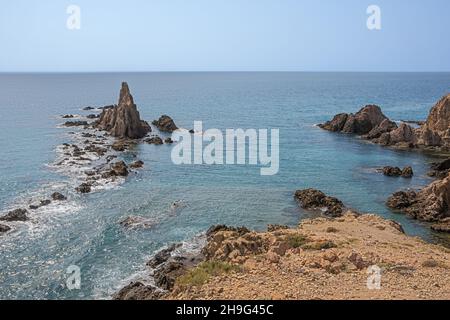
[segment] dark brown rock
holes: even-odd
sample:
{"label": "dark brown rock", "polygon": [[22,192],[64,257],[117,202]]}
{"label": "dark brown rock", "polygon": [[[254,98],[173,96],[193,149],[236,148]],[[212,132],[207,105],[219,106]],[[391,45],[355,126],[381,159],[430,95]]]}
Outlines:
{"label": "dark brown rock", "polygon": [[155,268],[168,261],[174,251],[175,250],[181,246],[181,244],[173,244],[167,248],[163,249],[158,252],[147,262],[147,266],[148,266],[154,269]]}
{"label": "dark brown rock", "polygon": [[86,183],[82,183],[79,187],[76,188],[76,191],[80,193],[90,193],[91,191],[91,185]]}
{"label": "dark brown rock", "polygon": [[113,175],[120,176],[127,176],[129,173],[126,165],[123,161],[119,161],[114,163],[113,163],[111,167],[111,172],[112,170]]}
{"label": "dark brown rock", "polygon": [[144,164],[144,162],[140,160],[139,160],[137,161],[136,161],[130,164],[129,167],[135,169],[142,168]]}
{"label": "dark brown rock", "polygon": [[58,192],[54,192],[56,193],[53,193],[51,197],[52,197],[53,200],[58,201],[62,201],[67,199],[66,196],[65,196],[62,194]]}
{"label": "dark brown rock", "polygon": [[409,207],[414,204],[416,200],[417,194],[415,191],[411,190],[409,191],[401,191],[395,192],[392,196],[388,198],[387,203],[386,203],[389,208],[396,210],[402,210]]}
{"label": "dark brown rock", "polygon": [[413,170],[411,166],[408,166],[404,168],[403,169],[401,173],[401,176],[405,178],[412,178],[414,174]]}
{"label": "dark brown rock", "polygon": [[11,228],[10,227],[6,225],[0,224],[0,234],[3,233],[5,233],[11,230]]}
{"label": "dark brown rock", "polygon": [[384,175],[393,177],[397,177],[402,175],[402,170],[399,168],[397,167],[387,166],[383,168],[382,171]]}
{"label": "dark brown rock", "polygon": [[86,121],[68,121],[64,123],[64,126],[68,127],[83,126],[87,126],[88,124],[88,122]]}
{"label": "dark brown rock", "polygon": [[297,190],[295,193],[295,199],[299,201],[303,209],[319,209],[326,208],[324,214],[329,216],[336,217],[342,216],[343,212],[344,206],[342,202],[336,198],[325,195],[324,193],[318,190],[314,189],[307,189],[303,190]]}
{"label": "dark brown rock", "polygon": [[158,120],[155,120],[151,123],[154,125],[161,131],[164,132],[168,132],[170,133],[178,129],[178,128],[175,124],[172,118],[166,115],[162,115]]}
{"label": "dark brown rock", "polygon": [[103,109],[99,120],[96,125],[97,129],[108,131],[112,136],[122,138],[138,139],[144,137],[151,129],[148,123],[140,119],[139,113],[131,95],[127,83],[123,82],[121,88],[118,106],[110,109]]}
{"label": "dark brown rock", "polygon": [[158,136],[153,136],[151,137],[146,139],[143,141],[149,144],[161,145],[163,144],[163,140]]}
{"label": "dark brown rock", "polygon": [[163,141],[167,144],[172,144],[173,142],[173,140],[169,137],[167,138]]}
{"label": "dark brown rock", "polygon": [[133,282],[121,289],[120,291],[113,295],[113,300],[136,300],[140,301],[145,300],[157,300],[161,298],[165,294],[157,288],[150,285],[145,285],[140,282]]}
{"label": "dark brown rock", "polygon": [[11,222],[20,221],[28,221],[29,219],[27,215],[27,210],[23,209],[17,209],[7,213],[7,214],[1,217],[0,218],[1,221],[7,221]]}

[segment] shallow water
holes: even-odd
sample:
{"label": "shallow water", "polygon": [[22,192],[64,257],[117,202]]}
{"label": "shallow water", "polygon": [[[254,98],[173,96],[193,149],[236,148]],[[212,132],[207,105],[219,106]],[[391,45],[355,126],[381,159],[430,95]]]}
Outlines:
{"label": "shallow water", "polygon": [[[207,73],[136,73],[128,74],[0,74],[0,174],[0,212],[30,204],[31,199],[45,198],[55,191],[69,194],[69,201],[42,208],[31,214],[31,222],[14,225],[17,230],[0,238],[0,298],[82,298],[106,298],[131,277],[144,270],[146,260],[154,251],[171,242],[188,241],[213,224],[245,225],[252,228],[263,229],[270,223],[295,225],[301,219],[312,215],[299,209],[292,196],[296,189],[314,187],[339,198],[349,206],[364,212],[374,212],[402,223],[408,234],[419,236],[429,241],[448,244],[448,237],[434,233],[425,225],[389,211],[383,203],[390,194],[399,189],[420,187],[432,181],[426,175],[428,163],[437,159],[421,153],[391,150],[362,141],[353,136],[329,133],[314,126],[340,112],[356,112],[363,104],[379,104],[387,116],[395,120],[423,120],[439,98],[450,91],[450,73],[444,73]],[[121,81],[127,81],[143,118],[150,121],[165,113],[172,116],[180,127],[192,129],[194,120],[202,120],[205,128],[280,128],[280,170],[277,176],[260,176],[258,166],[175,166],[170,159],[171,146],[139,145],[124,154],[125,160],[134,161],[133,154],[146,163],[144,169],[106,190],[80,196],[73,192],[77,176],[52,167],[58,157],[57,146],[72,141],[71,129],[57,127],[64,121],[59,114],[91,114],[80,109],[85,106],[101,106],[117,102]],[[375,172],[375,168],[386,165],[413,166],[415,173],[413,180],[389,178]],[[157,222],[150,230],[125,231],[117,222],[130,215],[145,216]],[[69,265],[79,265],[82,277],[81,290],[65,289],[66,269]],[[172,203],[182,200],[183,207],[173,211]]]}

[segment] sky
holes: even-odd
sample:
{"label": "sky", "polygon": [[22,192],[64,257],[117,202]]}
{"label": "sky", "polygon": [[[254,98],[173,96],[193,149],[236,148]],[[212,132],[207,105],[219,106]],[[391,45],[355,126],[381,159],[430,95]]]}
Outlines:
{"label": "sky", "polygon": [[[0,72],[92,72],[143,71],[446,71],[450,71],[450,1],[446,0],[187,0],[19,0],[0,0]],[[381,30],[368,30],[367,23],[369,5],[379,5],[381,16]],[[80,7],[80,29],[67,29],[67,21],[70,17],[66,10],[71,4]]]}

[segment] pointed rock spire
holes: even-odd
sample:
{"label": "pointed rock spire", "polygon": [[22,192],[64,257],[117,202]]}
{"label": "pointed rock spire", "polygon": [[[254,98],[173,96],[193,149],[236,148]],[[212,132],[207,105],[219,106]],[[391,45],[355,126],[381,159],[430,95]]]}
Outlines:
{"label": "pointed rock spire", "polygon": [[98,129],[108,131],[113,136],[120,138],[138,139],[144,137],[151,129],[148,123],[140,119],[140,115],[134,102],[127,83],[123,81],[120,93],[119,104],[113,108],[108,109],[104,109],[96,126]]}

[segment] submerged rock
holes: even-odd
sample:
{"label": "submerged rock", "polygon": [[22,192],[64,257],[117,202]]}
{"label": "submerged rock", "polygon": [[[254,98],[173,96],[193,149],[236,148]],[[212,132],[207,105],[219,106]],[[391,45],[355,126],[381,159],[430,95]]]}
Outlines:
{"label": "submerged rock", "polygon": [[140,160],[139,160],[137,161],[136,161],[130,164],[129,167],[135,169],[142,168],[144,164],[144,162]]}
{"label": "submerged rock", "polygon": [[68,127],[81,126],[87,126],[88,124],[88,122],[86,121],[68,121],[64,123],[64,126]]}
{"label": "submerged rock", "polygon": [[80,193],[90,193],[91,191],[91,185],[87,183],[82,183],[81,185],[76,188],[76,192],[77,191]]}
{"label": "submerged rock", "polygon": [[172,118],[166,115],[162,115],[158,120],[155,120],[151,123],[154,125],[161,131],[164,132],[168,132],[170,133],[178,129],[178,128],[175,124]]}
{"label": "submerged rock", "polygon": [[153,227],[153,226],[157,223],[147,218],[139,216],[130,216],[119,222],[120,225],[125,228],[130,229],[136,229],[140,228],[145,229],[149,229]]}
{"label": "submerged rock", "polygon": [[67,199],[64,195],[58,192],[54,192],[51,196],[53,200],[58,201],[63,201]]}
{"label": "submerged rock", "polygon": [[11,222],[18,221],[28,221],[29,219],[27,215],[27,210],[23,209],[17,209],[7,213],[7,214],[1,217],[0,218],[1,221],[7,221]]}
{"label": "submerged rock", "polygon": [[318,190],[314,189],[307,189],[303,190],[297,190],[295,193],[295,199],[299,201],[303,209],[320,209],[324,208],[325,210],[324,214],[329,216],[336,217],[340,217],[343,213],[344,205],[339,199],[325,195],[324,193]]}
{"label": "submerged rock", "polygon": [[3,233],[5,233],[11,230],[11,228],[10,227],[6,225],[0,224],[0,234]]}
{"label": "submerged rock", "polygon": [[146,139],[143,141],[149,144],[161,145],[163,144],[163,140],[158,136],[153,136],[151,137]]}
{"label": "submerged rock", "polygon": [[147,122],[140,119],[140,115],[134,102],[127,83],[123,81],[120,94],[118,106],[103,110],[96,125],[97,129],[108,131],[112,136],[122,138],[138,139],[144,137],[151,129]]}

